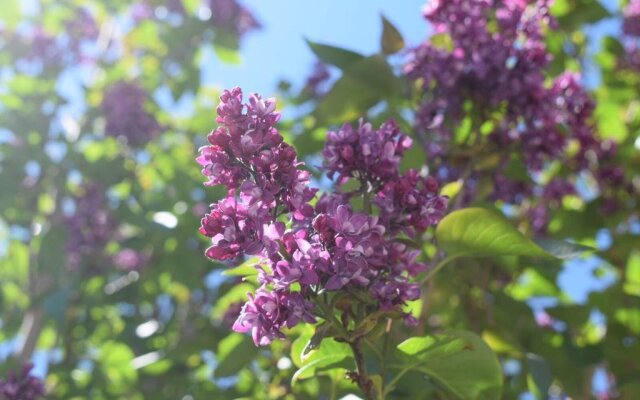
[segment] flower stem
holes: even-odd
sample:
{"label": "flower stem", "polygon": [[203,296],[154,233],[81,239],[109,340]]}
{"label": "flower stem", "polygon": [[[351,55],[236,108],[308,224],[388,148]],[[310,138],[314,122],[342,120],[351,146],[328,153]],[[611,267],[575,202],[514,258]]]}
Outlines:
{"label": "flower stem", "polygon": [[357,371],[357,375],[356,380],[358,385],[362,391],[366,400],[377,400],[377,394],[373,383],[369,377],[366,368],[364,356],[362,349],[362,338],[360,337],[351,342],[350,345],[353,352],[356,363]]}

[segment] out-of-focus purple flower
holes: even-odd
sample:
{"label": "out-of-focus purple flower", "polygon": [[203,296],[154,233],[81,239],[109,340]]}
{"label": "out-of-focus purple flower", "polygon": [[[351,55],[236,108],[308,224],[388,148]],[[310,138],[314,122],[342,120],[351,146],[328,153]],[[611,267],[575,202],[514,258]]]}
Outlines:
{"label": "out-of-focus purple flower", "polygon": [[185,15],[186,13],[182,0],[169,0],[166,2],[166,6],[169,12],[179,15]]}
{"label": "out-of-focus purple flower", "polygon": [[125,271],[138,271],[142,269],[146,266],[148,261],[148,257],[144,254],[138,251],[129,248],[125,248],[116,253],[113,257],[113,261],[115,266]]}
{"label": "out-of-focus purple flower", "polygon": [[6,378],[0,380],[0,399],[5,400],[35,400],[40,398],[44,398],[45,392],[44,382],[40,379],[31,375],[30,372],[33,368],[33,364],[28,364],[23,367],[19,373],[12,371],[9,372]]}
{"label": "out-of-focus purple flower", "polygon": [[66,31],[69,37],[70,45],[71,49],[77,53],[81,53],[81,46],[83,41],[93,41],[97,39],[99,34],[99,28],[93,16],[87,8],[78,8],[74,17],[69,20],[66,27]]}
{"label": "out-of-focus purple flower", "polygon": [[153,7],[149,4],[145,2],[140,2],[132,5],[130,9],[130,14],[134,21],[137,22],[143,21],[152,18],[153,14]]}
{"label": "out-of-focus purple flower", "polygon": [[26,59],[30,61],[36,61],[41,63],[43,68],[59,67],[62,63],[62,59],[63,51],[54,37],[50,35],[40,28],[35,28],[26,39],[27,43],[27,47]]}
{"label": "out-of-focus purple flower", "polygon": [[623,30],[624,34],[631,36],[640,36],[640,1],[636,0],[630,0],[623,12]]}
{"label": "out-of-focus purple flower", "polygon": [[250,31],[261,28],[260,24],[249,9],[235,0],[209,0],[210,7],[212,14],[210,19],[216,28],[240,38]]}
{"label": "out-of-focus purple flower", "polygon": [[67,250],[69,267],[72,271],[79,269],[82,265],[98,263],[104,254],[105,247],[113,236],[113,232],[116,226],[115,220],[107,208],[104,188],[95,183],[87,183],[82,186],[80,195],[75,198],[75,210],[73,214],[66,217],[64,221],[68,231]]}
{"label": "out-of-focus purple flower", "polygon": [[139,86],[134,82],[119,81],[107,89],[102,102],[101,107],[106,119],[105,133],[110,136],[125,138],[130,145],[135,146],[140,146],[144,145],[157,136],[162,129],[153,114],[146,110],[145,104],[149,97],[147,93]]}
{"label": "out-of-focus purple flower", "polygon": [[222,315],[222,320],[223,324],[229,328],[231,328],[240,315],[244,304],[242,301],[238,301],[231,304],[225,311],[223,317]]}
{"label": "out-of-focus purple flower", "polygon": [[328,81],[331,77],[330,71],[326,64],[319,60],[317,60],[314,64],[311,74],[307,78],[303,91],[304,93],[313,98],[319,98],[324,94],[325,90],[323,87],[323,84]]}

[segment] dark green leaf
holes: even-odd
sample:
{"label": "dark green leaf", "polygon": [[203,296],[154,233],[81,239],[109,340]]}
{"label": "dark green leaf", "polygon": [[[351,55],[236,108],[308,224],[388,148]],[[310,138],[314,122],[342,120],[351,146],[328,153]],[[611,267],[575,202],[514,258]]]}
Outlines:
{"label": "dark green leaf", "polygon": [[249,336],[236,333],[232,333],[225,338],[219,343],[217,356],[218,358],[218,364],[214,371],[215,378],[221,377],[225,377],[234,375],[249,364],[257,354],[258,350]]}
{"label": "dark green leaf", "polygon": [[364,56],[358,53],[348,50],[329,45],[317,43],[309,40],[307,40],[307,44],[313,52],[318,58],[318,59],[327,64],[333,65],[341,69],[345,69],[364,58]]}
{"label": "dark green leaf", "polygon": [[500,398],[502,390],[502,376],[501,367],[496,356],[481,338],[474,333],[462,331],[453,331],[442,335],[411,338],[397,346],[401,356],[409,364],[407,368],[417,370],[429,376],[453,398],[463,400],[494,400]]}
{"label": "dark green leaf", "polygon": [[323,98],[314,112],[315,116],[322,121],[331,124],[343,123],[354,120],[362,116],[372,107],[381,101],[396,98],[400,92],[400,85],[390,66],[382,56],[372,56],[358,61],[345,70],[343,75]]}
{"label": "dark green leaf", "polygon": [[526,357],[528,373],[527,380],[529,390],[535,395],[537,399],[546,399],[548,395],[548,391],[553,378],[549,365],[543,357],[533,353],[527,353]]}

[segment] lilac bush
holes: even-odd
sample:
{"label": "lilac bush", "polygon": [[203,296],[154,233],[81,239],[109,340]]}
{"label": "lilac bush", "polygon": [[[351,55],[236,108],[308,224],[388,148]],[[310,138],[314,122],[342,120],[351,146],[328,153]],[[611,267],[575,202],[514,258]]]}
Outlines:
{"label": "lilac bush", "polygon": [[[275,125],[280,115],[275,110],[275,101],[252,93],[244,104],[242,90],[236,88],[222,93],[216,121],[222,125],[208,135],[209,145],[201,147],[198,161],[209,185],[226,185],[228,196],[214,204],[202,220],[200,232],[212,240],[206,256],[214,260],[239,260],[246,255],[258,255],[260,260],[256,265],[260,286],[243,307],[232,329],[240,332],[251,332],[255,345],[266,345],[283,335],[282,330],[303,322],[314,323],[318,317],[333,320],[333,310],[328,311],[327,296],[336,292],[357,294],[373,310],[381,309],[415,322],[403,309],[404,304],[420,297],[420,288],[411,278],[427,269],[427,264],[418,260],[419,251],[410,249],[400,238],[415,238],[442,219],[448,200],[438,194],[437,180],[412,170],[402,174],[398,168],[404,152],[411,146],[411,140],[401,133],[393,121],[386,122],[378,130],[363,121],[356,128],[346,125],[327,135],[324,169],[329,177],[336,177],[339,185],[355,179],[360,187],[354,191],[340,190],[323,194],[314,202],[318,190],[309,187],[310,173],[303,169],[294,149],[284,142]],[[344,312],[342,321],[347,327],[350,319],[363,318]],[[360,196],[365,199],[360,209],[353,204]]]}

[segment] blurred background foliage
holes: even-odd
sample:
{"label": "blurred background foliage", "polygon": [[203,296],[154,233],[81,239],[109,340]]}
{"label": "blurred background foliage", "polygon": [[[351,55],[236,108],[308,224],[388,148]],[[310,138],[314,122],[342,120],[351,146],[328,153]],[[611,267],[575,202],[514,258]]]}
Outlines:
{"label": "blurred background foliage", "polygon": [[[3,1],[0,11],[0,377],[30,360],[36,363],[35,374],[45,378],[49,398],[73,399],[338,398],[354,391],[354,385],[344,378],[345,365],[323,365],[315,379],[292,380],[302,347],[313,333],[307,326],[289,332],[293,341],[280,341],[265,349],[256,349],[249,338],[228,329],[254,282],[240,279],[241,271],[205,260],[206,241],[196,232],[207,205],[224,194],[201,185],[203,179],[193,157],[215,124],[214,110],[220,88],[200,84],[210,56],[230,65],[238,64],[246,36],[260,35],[260,16],[232,0],[129,1],[42,0],[25,2]],[[477,331],[500,357],[505,379],[504,398],[640,398],[640,219],[637,198],[623,194],[614,213],[602,214],[599,193],[590,196],[568,195],[550,212],[547,236],[573,240],[597,248],[597,253],[567,263],[506,258],[463,261],[445,270],[429,285],[424,298],[413,305],[415,315],[423,318],[418,333],[436,332],[442,327]],[[280,125],[283,134],[313,170],[318,183],[326,185],[317,167],[326,131],[364,116],[375,125],[392,116],[411,134],[418,90],[401,72],[408,46],[402,36],[403,22],[384,19],[358,22],[381,25],[380,50],[371,55],[312,41],[307,44],[319,61],[304,85],[283,80],[276,89],[279,105],[288,111]],[[585,0],[556,0],[551,12],[560,21],[558,30],[546,32],[547,49],[554,54],[547,76],[552,78],[567,70],[580,72],[597,106],[593,121],[601,138],[615,140],[619,149],[616,161],[633,185],[640,186],[640,115],[638,70],[628,66],[629,39],[620,32],[623,4]],[[398,383],[396,398],[426,398],[435,386],[416,372],[405,375]],[[534,235],[523,205],[508,204],[478,195],[473,203],[503,209],[524,232]],[[422,149],[415,145],[405,168],[421,168],[429,163]],[[465,181],[456,181],[444,187],[454,201]],[[455,137],[462,143],[469,123],[460,120]],[[498,165],[477,166],[494,173]],[[428,245],[424,251],[432,255],[438,250]]]}

